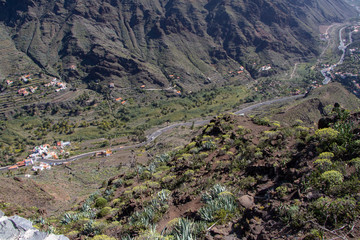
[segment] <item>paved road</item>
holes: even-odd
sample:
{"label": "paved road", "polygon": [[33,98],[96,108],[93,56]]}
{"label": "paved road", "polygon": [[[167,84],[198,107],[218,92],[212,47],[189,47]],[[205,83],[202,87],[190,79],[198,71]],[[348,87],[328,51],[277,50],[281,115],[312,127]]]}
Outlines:
{"label": "paved road", "polygon": [[[127,146],[118,146],[111,149],[113,152],[123,150],[136,148],[144,146],[154,141],[158,137],[163,134],[163,133],[180,126],[185,126],[200,125],[204,125],[210,122],[210,119],[200,120],[173,124],[163,128],[157,130],[147,136],[147,141],[133,145]],[[304,97],[306,95],[296,95],[294,96],[284,97],[254,104],[250,106],[245,107],[233,113],[237,115],[242,115],[247,113],[255,109],[260,107],[277,103],[282,102],[289,101],[295,99]],[[70,162],[78,160],[82,158],[94,156],[93,155],[101,150],[85,153],[66,159],[60,160],[52,160],[40,159],[36,161],[51,164],[61,164],[65,162]],[[8,167],[1,167],[0,171],[4,171],[8,169]]]}
{"label": "paved road", "polygon": [[[163,134],[163,133],[180,126],[185,126],[200,125],[204,125],[210,122],[210,119],[202,120],[185,122],[173,124],[163,128],[159,129],[152,133],[148,135],[146,141],[138,144],[127,146],[118,146],[111,149],[113,152],[123,150],[136,148],[144,146],[154,141],[158,137]],[[255,109],[260,107],[277,103],[282,102],[288,101],[306,96],[304,95],[296,95],[294,96],[284,97],[263,102],[257,103],[234,112],[234,114],[238,115],[242,115],[247,113]],[[82,154],[63,160],[44,160],[42,159],[37,161],[51,164],[58,164],[66,162],[70,162],[78,160],[82,158],[93,156],[95,153],[101,151],[99,150]]]}
{"label": "paved road", "polygon": [[348,25],[346,25],[339,30],[339,43],[338,49],[343,52],[340,59],[337,63],[332,65],[328,68],[323,69],[322,68],[321,73],[324,77],[323,84],[327,84],[332,80],[330,71],[334,69],[337,66],[343,64],[343,63],[345,56],[347,47],[351,44],[352,44],[352,31],[349,32],[349,42],[346,46],[344,43],[342,36],[342,31],[348,27],[350,26]]}

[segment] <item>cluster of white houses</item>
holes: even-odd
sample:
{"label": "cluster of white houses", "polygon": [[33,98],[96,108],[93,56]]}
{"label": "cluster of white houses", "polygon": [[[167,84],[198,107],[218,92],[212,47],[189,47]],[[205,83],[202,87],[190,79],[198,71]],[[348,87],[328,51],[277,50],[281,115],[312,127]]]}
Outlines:
{"label": "cluster of white houses", "polygon": [[[16,163],[16,164],[7,168],[10,170],[14,170],[19,168],[20,167],[30,166],[35,164],[36,161],[40,159],[58,159],[60,154],[61,155],[65,155],[66,153],[63,148],[70,146],[72,144],[69,142],[59,141],[61,142],[57,142],[57,145],[52,147],[48,144],[44,144],[39,146],[34,147],[31,154],[24,160]],[[44,163],[40,163],[40,165],[31,167],[33,168],[31,169],[35,171],[40,170],[49,169],[52,167],[48,164]]]}
{"label": "cluster of white houses", "polygon": [[61,82],[63,81],[56,79],[58,78],[53,78],[51,82],[46,84],[45,83],[45,87],[49,87],[52,86],[59,87],[54,91],[58,92],[62,90],[65,90],[67,88],[67,84],[65,82]]}

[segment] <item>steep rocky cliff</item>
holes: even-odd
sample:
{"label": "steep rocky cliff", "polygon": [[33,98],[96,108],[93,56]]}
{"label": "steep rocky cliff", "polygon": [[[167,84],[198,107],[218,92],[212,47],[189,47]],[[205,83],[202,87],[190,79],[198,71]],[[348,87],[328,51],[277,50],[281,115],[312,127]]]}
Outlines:
{"label": "steep rocky cliff", "polygon": [[[9,42],[10,36],[14,44],[8,48],[20,50],[18,59],[6,61],[10,64],[28,58],[50,74],[83,79],[88,82],[96,82],[104,80],[115,81],[121,86],[146,83],[167,86],[172,80],[169,75],[176,74],[181,77],[179,85],[186,87],[202,84],[210,80],[214,83],[222,81],[221,75],[230,69],[234,69],[245,66],[252,76],[256,76],[261,65],[270,64],[284,69],[300,58],[312,57],[318,54],[317,41],[317,25],[343,21],[349,17],[355,16],[355,12],[341,0],[302,0],[298,1],[284,0],[201,0],[197,1],[177,0],[137,0],[133,1],[107,0],[100,1],[70,0],[49,1],[41,0],[0,0],[0,28],[5,40]],[[1,74],[6,77],[10,70],[3,66]],[[2,54],[4,62],[11,57]],[[69,71],[70,65],[75,65],[76,70]]]}

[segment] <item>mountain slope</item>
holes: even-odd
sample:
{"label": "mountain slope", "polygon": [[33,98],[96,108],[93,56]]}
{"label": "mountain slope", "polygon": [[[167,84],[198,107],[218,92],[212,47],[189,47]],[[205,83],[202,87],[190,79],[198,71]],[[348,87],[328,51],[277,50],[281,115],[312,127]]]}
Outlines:
{"label": "mountain slope", "polygon": [[[222,1],[212,0],[190,1],[181,0],[131,1],[118,1],[114,0],[98,1],[70,0],[52,1],[36,0],[18,1],[2,0],[0,4],[0,19],[5,25],[18,50],[24,53],[50,74],[84,79],[90,82],[102,80],[116,81],[120,86],[126,86],[132,83],[149,83],[163,86],[175,81],[168,76],[176,73],[180,78],[178,84],[186,87],[211,82],[222,83],[222,75],[229,70],[239,69],[243,64],[252,75],[256,76],[261,65],[272,64],[279,67],[301,58],[312,57],[318,53],[316,41],[318,25],[341,21],[355,15],[354,11],[342,1],[328,0],[310,0],[293,2],[288,0]],[[72,64],[78,67],[76,71],[67,71]]]}
{"label": "mountain slope", "polygon": [[327,239],[334,235],[341,236],[345,239],[356,239],[360,236],[359,219],[360,207],[359,194],[360,134],[360,113],[351,114],[335,104],[330,117],[322,119],[322,127],[316,130],[305,126],[301,121],[297,121],[290,127],[283,127],[281,123],[264,118],[260,119],[235,116],[230,114],[221,115],[213,119],[196,134],[190,143],[183,147],[179,147],[170,152],[153,157],[147,164],[138,163],[133,166],[124,166],[119,175],[104,182],[101,189],[56,219],[52,218],[42,222],[41,228],[46,229],[51,226],[71,239],[79,239],[96,235],[107,235],[121,240],[162,239]]}

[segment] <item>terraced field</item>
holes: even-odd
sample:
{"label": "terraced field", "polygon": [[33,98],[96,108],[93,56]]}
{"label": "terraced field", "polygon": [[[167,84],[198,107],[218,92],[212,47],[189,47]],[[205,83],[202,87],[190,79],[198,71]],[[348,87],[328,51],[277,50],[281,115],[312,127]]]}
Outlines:
{"label": "terraced field", "polygon": [[[50,102],[59,102],[59,100],[64,100],[64,97],[61,97],[65,94],[69,95],[68,91],[62,91],[56,94],[53,87],[44,87],[44,83],[46,83],[51,80],[41,79],[37,77],[33,77],[28,83],[18,86],[19,80],[11,79],[15,83],[8,87],[4,92],[0,94],[0,114],[2,115],[15,109],[26,105],[31,103],[36,104]],[[28,90],[30,86],[39,88],[33,93],[27,96],[23,96],[17,93],[20,88],[25,88]],[[68,95],[65,99],[69,99]]]}

